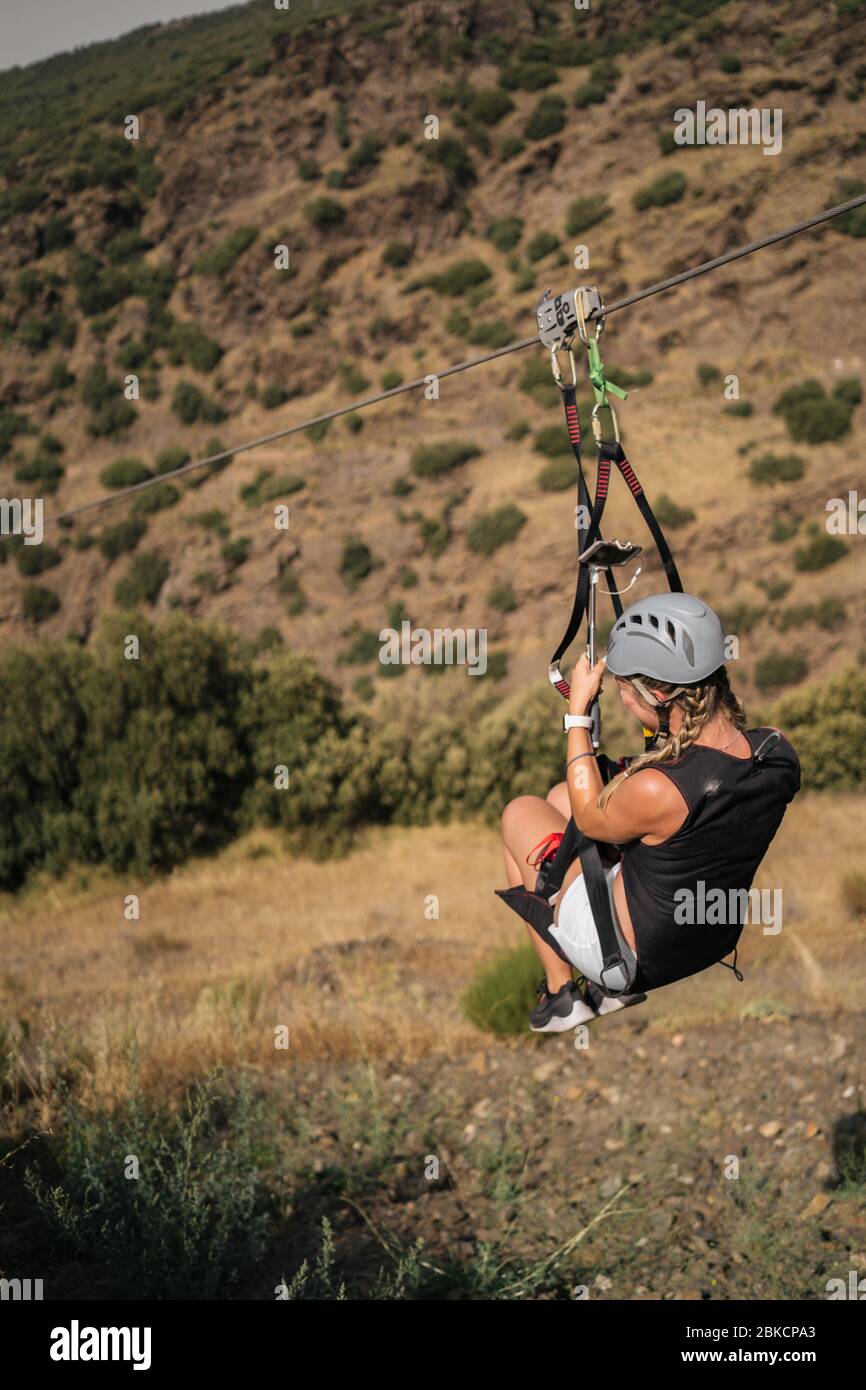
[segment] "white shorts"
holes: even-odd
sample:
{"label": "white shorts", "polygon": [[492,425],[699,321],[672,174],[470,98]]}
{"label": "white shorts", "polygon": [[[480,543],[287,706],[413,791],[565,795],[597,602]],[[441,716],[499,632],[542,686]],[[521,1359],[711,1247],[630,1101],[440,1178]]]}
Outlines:
{"label": "white shorts", "polygon": [[[552,936],[579,973],[597,984],[602,984],[603,955],[584,880],[582,873],[571,882],[560,901],[557,922],[548,929]],[[613,897],[614,885],[622,865],[618,863],[605,871],[605,875],[613,919],[626,961],[634,961],[634,954],[623,936],[617,917]],[[619,983],[615,972],[609,972],[608,985],[615,989]]]}

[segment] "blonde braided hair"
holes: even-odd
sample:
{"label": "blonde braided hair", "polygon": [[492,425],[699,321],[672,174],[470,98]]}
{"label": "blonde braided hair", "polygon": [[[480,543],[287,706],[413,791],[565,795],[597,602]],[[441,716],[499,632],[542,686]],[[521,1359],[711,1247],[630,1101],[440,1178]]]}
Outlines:
{"label": "blonde braided hair", "polygon": [[665,695],[680,691],[665,709],[670,709],[675,705],[681,710],[682,724],[675,733],[671,733],[661,746],[638,757],[603,789],[597,801],[598,808],[603,809],[614,792],[624,781],[642,769],[664,762],[677,761],[719,713],[723,713],[740,733],[747,725],[747,716],[743,704],[731,688],[725,666],[721,667],[703,682],[683,688],[656,680],[648,676],[636,676],[639,680]]}

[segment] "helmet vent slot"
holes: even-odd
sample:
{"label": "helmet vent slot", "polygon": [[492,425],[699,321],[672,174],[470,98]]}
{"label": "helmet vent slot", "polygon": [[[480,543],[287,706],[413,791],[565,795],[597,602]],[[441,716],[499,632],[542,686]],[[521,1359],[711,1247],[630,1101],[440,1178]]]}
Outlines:
{"label": "helmet vent slot", "polygon": [[654,614],[648,614],[650,623],[654,628],[658,629],[659,623],[657,616]]}
{"label": "helmet vent slot", "polygon": [[673,624],[670,620],[666,620],[666,624],[665,624],[668,635],[674,645],[676,644],[676,630]]}
{"label": "helmet vent slot", "polygon": [[642,616],[638,614],[631,616],[630,621],[635,624],[642,626]]}

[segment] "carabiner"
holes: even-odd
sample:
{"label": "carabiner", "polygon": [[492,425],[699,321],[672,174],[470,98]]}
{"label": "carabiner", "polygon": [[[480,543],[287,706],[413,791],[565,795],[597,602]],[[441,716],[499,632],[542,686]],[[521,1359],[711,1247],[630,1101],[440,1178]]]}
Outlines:
{"label": "carabiner", "polygon": [[[563,383],[561,369],[558,359],[558,355],[562,348],[551,346],[550,351],[551,369],[555,382],[561,391],[566,389]],[[572,348],[568,346],[565,350],[567,351],[571,369],[571,387],[577,387],[577,379],[576,364]]]}
{"label": "carabiner", "polygon": [[613,428],[613,436],[615,443],[620,443],[620,424],[616,417],[616,412],[609,400],[592,407],[592,435],[597,443],[602,443],[602,424],[598,416],[599,410],[609,410]]}
{"label": "carabiner", "polygon": [[[588,330],[589,321],[596,323],[595,341],[599,338],[604,328],[604,308],[602,296],[595,286],[581,286],[574,291],[579,335],[585,346],[589,346],[591,339]],[[596,317],[590,321],[589,315],[594,313]]]}

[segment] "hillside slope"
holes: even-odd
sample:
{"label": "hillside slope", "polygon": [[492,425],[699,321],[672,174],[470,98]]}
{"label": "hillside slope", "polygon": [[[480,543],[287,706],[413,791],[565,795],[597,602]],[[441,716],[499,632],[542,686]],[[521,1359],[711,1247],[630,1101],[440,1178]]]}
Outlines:
{"label": "hillside slope", "polygon": [[[621,3],[581,15],[554,5],[418,0],[405,6],[310,4],[282,15],[260,2],[210,18],[156,27],[9,75],[0,111],[3,241],[0,251],[0,492],[49,494],[45,514],[103,496],[107,480],[134,479],[270,431],[533,332],[538,293],[591,278],[611,298],[836,202],[866,174],[864,16],[853,4]],[[540,348],[443,382],[438,401],[416,392],[308,434],[243,454],[224,470],[144,493],[150,511],[124,501],[49,533],[40,549],[4,544],[0,628],[7,640],[68,633],[86,641],[103,610],[138,598],[158,611],[177,606],[312,653],[368,697],[378,668],[369,634],[404,614],[421,626],[484,626],[512,686],[538,678],[567,614],[575,558],[571,492],[540,487],[538,473],[552,462],[560,489],[568,471],[541,430],[562,425]],[[783,391],[814,377],[829,391],[864,372],[861,224],[852,220],[781,246],[611,319],[605,340],[611,375],[651,373],[621,411],[633,460],[652,496],[668,498],[685,582],[721,607],[740,640],[742,683],[762,696],[850,662],[864,624],[864,552],[854,536],[825,556],[808,527],[824,528],[826,500],[856,488],[865,412],[847,407],[836,439],[796,441],[773,405]],[[697,103],[782,109],[784,147],[771,157],[755,146],[670,149],[673,110]],[[486,557],[466,545],[473,520],[507,502],[526,516],[516,538]],[[412,454],[420,445],[458,441],[480,451],[438,475]],[[644,538],[620,486],[611,499],[608,533]],[[726,412],[722,378],[733,372],[751,414]],[[655,205],[638,210],[634,196],[662,179]],[[273,505],[290,503],[289,532],[274,529]],[[588,244],[591,270],[575,271],[571,260],[577,244]],[[142,399],[124,403],[124,377],[138,375]],[[44,123],[66,101],[62,140]],[[141,139],[124,139],[123,120],[137,113]],[[429,116],[439,118],[439,140],[424,139]],[[274,268],[278,245],[287,247],[289,269]],[[136,562],[135,584],[115,589]]]}

